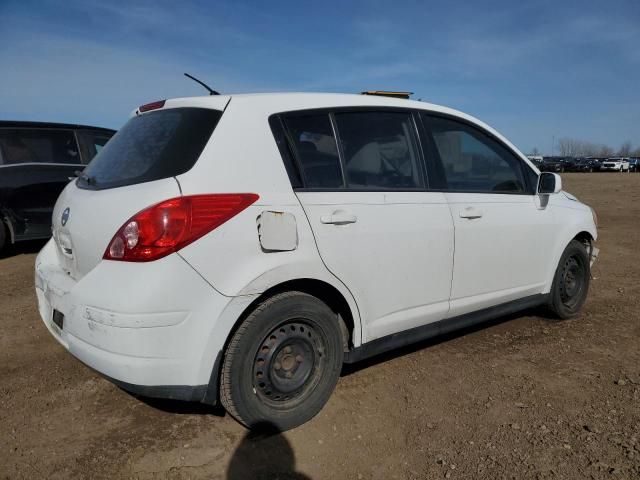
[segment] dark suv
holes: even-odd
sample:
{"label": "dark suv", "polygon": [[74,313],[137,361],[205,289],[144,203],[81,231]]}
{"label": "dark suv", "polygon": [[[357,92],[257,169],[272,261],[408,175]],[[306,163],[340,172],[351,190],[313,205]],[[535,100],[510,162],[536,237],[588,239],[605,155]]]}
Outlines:
{"label": "dark suv", "polygon": [[574,166],[574,162],[572,158],[566,157],[549,156],[545,156],[539,168],[540,171],[555,172],[562,173],[560,172],[570,171]]}
{"label": "dark suv", "polygon": [[592,172],[599,169],[599,163],[597,159],[591,158],[580,158],[575,161],[573,171],[580,172]]}
{"label": "dark suv", "polygon": [[75,172],[84,168],[87,164],[115,133],[113,130],[88,126],[53,123],[6,121],[0,121],[0,252],[6,244],[25,240],[47,238],[51,233],[51,218],[53,207],[58,196]]}

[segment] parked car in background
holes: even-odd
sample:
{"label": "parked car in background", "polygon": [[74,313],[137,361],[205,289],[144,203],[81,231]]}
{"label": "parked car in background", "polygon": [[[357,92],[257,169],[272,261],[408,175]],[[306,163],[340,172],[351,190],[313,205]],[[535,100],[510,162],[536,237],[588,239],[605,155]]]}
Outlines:
{"label": "parked car in background", "polygon": [[549,156],[545,156],[539,168],[541,171],[561,173],[561,172],[570,171],[574,166],[574,160],[569,157]]}
{"label": "parked car in background", "polygon": [[607,171],[630,172],[630,166],[629,159],[625,157],[611,157],[601,163],[601,171]]}
{"label": "parked car in background", "polygon": [[57,198],[75,171],[83,169],[115,132],[109,129],[86,126],[54,123],[7,121],[0,121],[0,251],[6,245],[25,240],[47,238],[51,235],[51,215]]}
{"label": "parked car in background", "polygon": [[601,169],[602,162],[606,160],[606,158],[598,157],[588,157],[586,158],[592,162],[593,171],[600,171]]}
{"label": "parked car in background", "polygon": [[577,159],[573,157],[565,157],[562,159],[563,167],[563,171],[572,172],[577,171],[577,164],[576,166]]}
{"label": "parked car in background", "polygon": [[561,172],[563,168],[562,163],[558,157],[545,156],[543,159],[539,167],[538,167],[541,172]]}
{"label": "parked car in background", "polygon": [[526,157],[531,161],[531,162],[534,166],[535,165],[539,170],[542,165],[543,161],[543,156],[535,155],[530,155]]}
{"label": "parked car in background", "polygon": [[636,172],[640,171],[640,158],[634,157],[629,159],[629,170],[632,172]]}
{"label": "parked car in background", "polygon": [[428,103],[369,95],[279,93],[170,99],[140,107],[80,176],[67,185],[57,201],[53,216],[53,236],[35,260],[35,284],[40,316],[54,338],[73,355],[126,390],[143,395],[222,404],[233,417],[248,427],[294,428],[316,415],[331,395],[344,364],[351,363],[412,343],[526,308],[545,305],[562,318],[577,316],[587,297],[597,229],[594,211],[563,190],[560,175],[538,171],[503,135],[468,115]]}
{"label": "parked car in background", "polygon": [[589,158],[579,158],[574,163],[573,171],[580,172],[591,172],[599,170],[600,166],[599,162],[595,159]]}

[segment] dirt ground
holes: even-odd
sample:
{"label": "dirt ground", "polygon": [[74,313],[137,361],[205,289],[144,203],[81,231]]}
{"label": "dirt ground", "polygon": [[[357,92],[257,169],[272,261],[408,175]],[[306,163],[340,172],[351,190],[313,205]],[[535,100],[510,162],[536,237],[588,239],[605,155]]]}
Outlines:
{"label": "dirt ground", "polygon": [[71,357],[49,334],[37,315],[32,270],[38,244],[25,245],[0,261],[0,478],[150,478],[413,479],[448,478],[455,479],[640,478],[640,174],[564,174],[565,189],[594,207],[599,215],[601,255],[596,267],[587,304],[580,318],[561,322],[547,318],[541,311],[527,312],[378,358],[345,371],[330,402],[316,418],[300,428],[276,436],[252,435],[220,410],[199,405],[144,400],[125,393]]}

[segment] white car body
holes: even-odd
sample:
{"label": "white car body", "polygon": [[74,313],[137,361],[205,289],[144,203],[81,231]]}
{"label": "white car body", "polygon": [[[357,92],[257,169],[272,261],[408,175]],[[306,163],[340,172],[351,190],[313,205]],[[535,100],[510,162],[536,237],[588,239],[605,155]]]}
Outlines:
{"label": "white car body", "polygon": [[[349,349],[345,358],[349,362],[426,336],[424,328],[432,327],[428,336],[465,325],[474,311],[484,318],[545,302],[562,252],[574,237],[593,241],[598,237],[591,209],[564,192],[544,196],[531,189],[526,194],[470,193],[428,190],[410,191],[326,191],[293,188],[269,124],[270,116],[284,112],[323,109],[396,109],[433,113],[459,119],[486,133],[515,155],[534,180],[539,173],[535,166],[499,133],[474,118],[454,110],[421,102],[372,96],[328,94],[261,94],[169,99],[159,110],[192,107],[225,111],[195,165],[183,174],[144,183],[100,190],[79,188],[76,181],[70,182],[59,198],[53,214],[53,236],[36,259],[36,290],[41,318],[54,337],[78,359],[128,390],[147,395],[216,403],[220,359],[232,331],[255,301],[281,288],[321,291],[340,298],[348,311]],[[127,219],[156,202],[183,195],[253,191],[260,199],[227,222],[178,251],[155,261],[138,263],[102,259],[108,244]],[[54,312],[65,317],[62,330],[53,320]],[[131,117],[151,114],[136,110]]]}
{"label": "white car body", "polygon": [[629,172],[630,168],[629,159],[621,157],[612,157],[614,158],[609,158],[601,163],[601,170],[606,171],[610,171]]}

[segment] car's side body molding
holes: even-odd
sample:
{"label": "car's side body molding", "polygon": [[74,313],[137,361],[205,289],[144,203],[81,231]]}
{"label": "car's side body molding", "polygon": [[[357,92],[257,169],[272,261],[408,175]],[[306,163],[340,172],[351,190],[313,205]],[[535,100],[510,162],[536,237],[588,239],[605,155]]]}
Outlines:
{"label": "car's side body molding", "polygon": [[548,298],[548,294],[536,294],[481,310],[434,322],[418,327],[389,335],[363,344],[345,353],[344,363],[354,363],[373,356],[431,338],[474,325],[506,315],[545,304]]}

